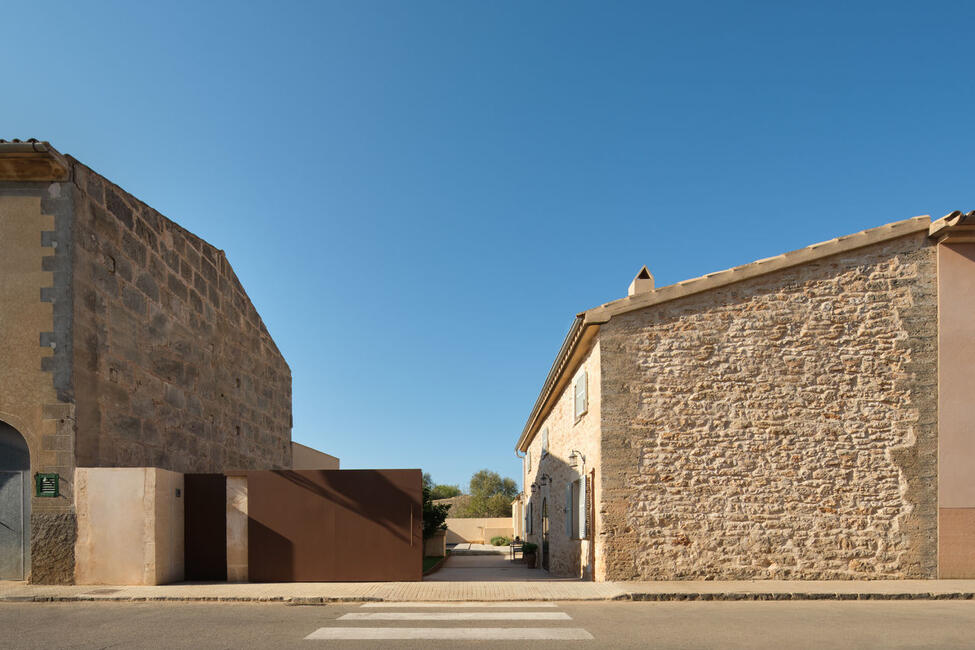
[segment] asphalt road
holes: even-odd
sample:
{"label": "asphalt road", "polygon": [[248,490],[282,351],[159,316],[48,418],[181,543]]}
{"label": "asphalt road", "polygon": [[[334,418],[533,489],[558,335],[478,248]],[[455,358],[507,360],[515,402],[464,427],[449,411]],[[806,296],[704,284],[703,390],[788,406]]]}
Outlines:
{"label": "asphalt road", "polygon": [[[0,648],[279,648],[283,647],[394,648],[452,648],[488,645],[492,648],[730,648],[975,648],[975,601],[806,601],[802,602],[673,602],[665,603],[601,602],[534,603],[524,606],[493,603],[481,606],[336,604],[321,606],[289,606],[279,603],[0,603]],[[348,636],[368,638],[361,640],[340,639]]]}

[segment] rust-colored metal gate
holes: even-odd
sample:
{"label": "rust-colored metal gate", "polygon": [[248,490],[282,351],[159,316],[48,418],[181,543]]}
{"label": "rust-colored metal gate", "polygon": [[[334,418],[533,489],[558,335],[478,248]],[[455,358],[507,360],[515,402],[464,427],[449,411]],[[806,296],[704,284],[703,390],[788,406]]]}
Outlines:
{"label": "rust-colored metal gate", "polygon": [[248,512],[248,573],[251,582],[308,581],[419,581],[422,577],[422,472],[418,470],[283,470],[246,472]]}

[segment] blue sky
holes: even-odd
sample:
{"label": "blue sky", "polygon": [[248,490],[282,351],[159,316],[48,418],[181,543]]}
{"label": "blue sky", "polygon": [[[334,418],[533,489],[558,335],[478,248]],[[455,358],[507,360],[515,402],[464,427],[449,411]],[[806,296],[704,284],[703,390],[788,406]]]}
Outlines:
{"label": "blue sky", "polygon": [[975,136],[975,56],[969,36],[975,4],[931,2],[670,2],[350,2],[5,3],[0,12],[0,137],[48,139],[225,252],[294,371],[294,439],[341,457],[343,467],[423,467],[438,482],[465,484],[474,471],[486,467],[521,481],[514,445],[574,313],[625,295],[630,279],[646,263],[661,286],[903,218],[975,208],[972,147]]}

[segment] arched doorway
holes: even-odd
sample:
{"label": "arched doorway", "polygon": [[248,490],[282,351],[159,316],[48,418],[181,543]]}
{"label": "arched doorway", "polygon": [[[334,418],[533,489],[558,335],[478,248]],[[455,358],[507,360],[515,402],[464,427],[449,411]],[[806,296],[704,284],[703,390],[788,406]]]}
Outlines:
{"label": "arched doorway", "polygon": [[547,505],[547,498],[543,498],[542,507],[542,569],[549,570],[549,521]]}
{"label": "arched doorway", "polygon": [[0,420],[0,579],[17,580],[24,580],[28,569],[30,505],[29,476],[30,463],[28,446],[19,432],[9,425]]}

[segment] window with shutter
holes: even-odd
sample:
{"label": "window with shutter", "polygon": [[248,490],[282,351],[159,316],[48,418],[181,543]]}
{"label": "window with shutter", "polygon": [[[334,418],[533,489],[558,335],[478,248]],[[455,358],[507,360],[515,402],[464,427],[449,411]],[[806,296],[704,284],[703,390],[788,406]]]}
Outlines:
{"label": "window with shutter", "polygon": [[588,511],[587,490],[587,479],[583,475],[578,481],[578,501],[576,510],[578,523],[577,530],[579,539],[584,539],[588,537],[587,515]]}
{"label": "window with shutter", "polygon": [[588,405],[587,386],[587,372],[584,370],[577,376],[574,387],[574,410],[575,418],[578,419],[587,412]]}

